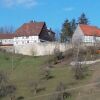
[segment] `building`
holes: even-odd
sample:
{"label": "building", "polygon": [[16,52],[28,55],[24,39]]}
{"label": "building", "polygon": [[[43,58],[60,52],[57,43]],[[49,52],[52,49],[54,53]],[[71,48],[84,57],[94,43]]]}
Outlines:
{"label": "building", "polygon": [[81,43],[79,42],[86,43],[100,43],[100,29],[98,27],[87,25],[79,24],[76,29],[72,37],[72,43]]}
{"label": "building", "polygon": [[13,42],[14,34],[6,34],[2,33],[4,34],[0,33],[0,46],[13,45],[14,40]]}
{"label": "building", "polygon": [[55,33],[50,29],[51,30],[47,29],[46,23],[44,22],[39,22],[31,21],[28,23],[23,24],[20,28],[16,30],[14,40],[14,45],[18,45],[27,44],[36,43],[48,41],[55,41]]}

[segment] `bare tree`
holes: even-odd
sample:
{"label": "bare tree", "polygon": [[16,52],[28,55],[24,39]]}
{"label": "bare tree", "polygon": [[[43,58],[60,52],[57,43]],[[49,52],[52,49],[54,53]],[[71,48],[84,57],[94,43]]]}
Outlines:
{"label": "bare tree", "polygon": [[80,46],[75,47],[77,48],[73,48],[75,49],[73,53],[74,55],[74,61],[75,63],[73,69],[74,71],[74,75],[76,79],[83,79],[87,74],[88,69],[85,63],[83,65],[82,62],[85,62],[87,59],[88,51],[87,50],[83,50],[85,49]]}
{"label": "bare tree", "polygon": [[7,26],[3,27],[0,27],[0,33],[5,33],[3,34],[7,33],[12,34],[14,31],[14,27],[12,26]]}

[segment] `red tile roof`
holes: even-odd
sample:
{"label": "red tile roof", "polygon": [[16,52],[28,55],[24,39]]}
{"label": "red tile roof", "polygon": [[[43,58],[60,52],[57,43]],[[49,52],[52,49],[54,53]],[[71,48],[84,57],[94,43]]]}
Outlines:
{"label": "red tile roof", "polygon": [[0,33],[0,39],[13,39],[15,35],[13,34],[4,34]]}
{"label": "red tile roof", "polygon": [[80,24],[81,25],[79,25],[84,34],[84,35],[91,36],[95,36],[93,35],[97,36],[100,36],[100,29],[94,26],[92,26]]}
{"label": "red tile roof", "polygon": [[23,24],[18,30],[17,28],[17,31],[15,33],[16,36],[38,36],[41,32],[43,28],[43,27],[45,24],[45,22],[35,22],[31,21],[31,22]]}

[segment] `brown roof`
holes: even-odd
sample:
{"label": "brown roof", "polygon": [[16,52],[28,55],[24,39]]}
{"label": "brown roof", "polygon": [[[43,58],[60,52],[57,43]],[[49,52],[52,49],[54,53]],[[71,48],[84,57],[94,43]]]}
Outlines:
{"label": "brown roof", "polygon": [[20,28],[16,30],[15,35],[18,36],[37,36],[41,33],[41,29],[42,31],[44,24],[45,26],[45,22],[35,22],[31,21],[31,22],[23,24]]}
{"label": "brown roof", "polygon": [[4,34],[0,33],[0,39],[13,39],[15,35],[13,34]]}
{"label": "brown roof", "polygon": [[79,25],[84,34],[84,35],[91,36],[95,36],[93,35],[100,36],[100,29],[94,26],[92,26],[80,24],[81,25]]}

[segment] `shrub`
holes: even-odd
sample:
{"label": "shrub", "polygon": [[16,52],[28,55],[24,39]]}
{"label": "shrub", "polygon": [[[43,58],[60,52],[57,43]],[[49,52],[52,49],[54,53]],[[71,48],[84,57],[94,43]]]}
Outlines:
{"label": "shrub", "polygon": [[64,85],[61,81],[56,88],[55,94],[49,99],[52,100],[65,100],[69,97],[72,95],[68,92],[66,92],[66,88],[65,83]]}
{"label": "shrub", "polygon": [[81,64],[77,64],[74,68],[74,76],[76,80],[77,78],[77,80],[85,78],[88,74],[88,67],[86,66],[82,66]]}
{"label": "shrub", "polygon": [[34,96],[35,95],[40,92],[45,90],[45,87],[40,84],[43,82],[39,81],[34,81],[30,83],[31,91],[33,94],[34,92]]}
{"label": "shrub", "polygon": [[58,59],[56,60],[60,60],[64,58],[64,56],[62,52],[61,53],[59,49],[54,49],[54,56]]}
{"label": "shrub", "polygon": [[48,80],[54,77],[51,75],[51,68],[47,67],[41,70],[41,79],[45,79]]}
{"label": "shrub", "polygon": [[60,51],[60,50],[55,48],[54,51],[54,60],[53,60],[55,65],[56,64],[60,61],[58,60],[62,60],[64,57],[63,53],[61,52]]}
{"label": "shrub", "polygon": [[6,85],[6,90],[7,94],[11,94],[15,92],[16,91],[16,87],[13,85],[8,85],[7,87]]}
{"label": "shrub", "polygon": [[16,100],[23,100],[25,98],[23,96],[19,96],[19,98],[18,96]]}

